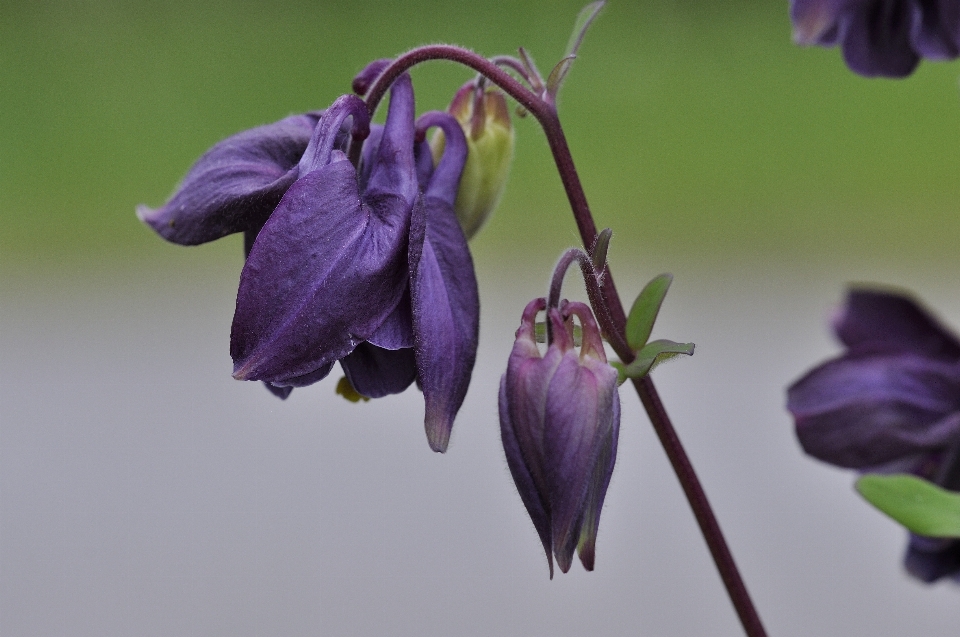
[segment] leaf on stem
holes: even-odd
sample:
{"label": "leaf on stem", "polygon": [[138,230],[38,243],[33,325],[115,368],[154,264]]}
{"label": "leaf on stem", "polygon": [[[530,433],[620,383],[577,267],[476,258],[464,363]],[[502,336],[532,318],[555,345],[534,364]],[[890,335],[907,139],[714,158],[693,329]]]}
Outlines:
{"label": "leaf on stem", "polygon": [[632,305],[626,324],[626,336],[629,347],[634,351],[638,351],[646,345],[652,330],[661,306],[672,281],[672,274],[661,274],[649,282],[640,293]]}
{"label": "leaf on stem", "polygon": [[869,503],[914,533],[929,537],[960,538],[960,493],[951,492],[912,475],[904,474],[882,475],[868,474],[861,477],[856,483],[856,489]]}
{"label": "leaf on stem", "polygon": [[558,62],[548,76],[546,84],[546,90],[549,96],[555,99],[558,92],[576,57],[575,55],[569,55]]}
{"label": "leaf on stem", "polygon": [[696,346],[692,343],[679,343],[663,339],[654,341],[647,344],[637,353],[637,357],[630,364],[612,363],[618,372],[622,384],[626,379],[640,378],[648,374],[658,365],[679,355],[692,356]]}
{"label": "leaf on stem", "polygon": [[578,15],[570,38],[565,53],[566,58],[572,55],[575,56],[585,36],[586,32],[592,23],[606,3],[605,0],[593,2],[583,8]]}
{"label": "leaf on stem", "polygon": [[612,229],[606,228],[599,233],[592,250],[591,258],[595,272],[600,275],[604,272],[610,240],[612,235]]}

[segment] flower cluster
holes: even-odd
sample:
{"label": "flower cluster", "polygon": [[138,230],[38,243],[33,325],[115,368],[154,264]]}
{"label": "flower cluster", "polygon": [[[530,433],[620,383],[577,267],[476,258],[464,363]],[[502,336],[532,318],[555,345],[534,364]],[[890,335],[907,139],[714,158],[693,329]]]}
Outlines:
{"label": "flower cluster", "polygon": [[955,0],[791,0],[790,12],[794,25],[794,38],[799,44],[828,46],[841,45],[846,64],[858,74],[865,76],[905,77],[912,73],[921,59],[944,60],[956,58],[960,52],[960,4]]}
{"label": "flower cluster", "polygon": [[[509,467],[522,500],[544,546],[552,578],[554,555],[562,572],[569,570],[575,548],[585,568],[593,571],[600,513],[615,463],[620,420],[620,408],[616,370],[608,364],[598,328],[589,307],[579,302],[561,302],[560,307],[547,309],[547,299],[539,298],[530,302],[524,310],[506,372],[501,379],[499,406],[502,439]],[[546,353],[541,356],[536,342],[535,321],[537,314],[546,309],[551,337]],[[579,318],[583,343],[579,355],[574,346],[573,317]]]}
{"label": "flower cluster", "polygon": [[[902,294],[854,288],[833,323],[834,332],[847,349],[840,357],[826,362],[807,373],[789,388],[787,407],[795,418],[797,435],[805,452],[825,462],[866,472],[909,472],[949,490],[960,491],[960,342],[912,299]],[[911,535],[904,563],[909,573],[926,582],[960,574],[960,540],[929,538]]]}
{"label": "flower cluster", "polygon": [[[453,207],[469,150],[461,125],[448,113],[430,112],[416,119],[411,79],[405,74],[393,83],[385,125],[373,126],[365,103],[353,94],[340,97],[325,111],[293,116],[234,136],[216,145],[198,160],[169,201],[156,211],[140,206],[138,216],[167,240],[186,245],[204,243],[235,232],[244,232],[247,257],[241,275],[230,343],[235,379],[263,381],[272,392],[285,399],[293,389],[320,381],[338,361],[353,388],[362,396],[375,397],[401,392],[415,381],[424,393],[426,432],[434,451],[446,450],[453,421],[465,397],[475,360],[478,340],[479,300],[472,260]],[[434,126],[443,131],[447,143],[435,166],[424,133]],[[352,165],[345,152],[351,139],[363,143],[359,167]],[[366,70],[368,76],[383,69],[380,61]]]}

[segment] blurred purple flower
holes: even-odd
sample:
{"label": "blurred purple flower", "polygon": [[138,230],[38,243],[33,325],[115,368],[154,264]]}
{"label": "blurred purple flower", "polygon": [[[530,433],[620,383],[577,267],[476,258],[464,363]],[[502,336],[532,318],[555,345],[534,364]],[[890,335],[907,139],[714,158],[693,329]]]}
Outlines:
{"label": "blurred purple flower", "polygon": [[905,77],[912,73],[921,59],[944,60],[956,58],[960,52],[960,3],[956,0],[791,0],[790,11],[794,27],[794,39],[798,44],[830,46],[840,44],[847,65],[858,74],[865,76]]}
{"label": "blurred purple flower", "polygon": [[[847,349],[842,355],[811,370],[788,389],[787,407],[795,419],[797,436],[805,452],[828,463],[865,472],[910,472],[950,490],[960,491],[960,342],[912,299],[899,293],[854,288],[832,324],[835,332]],[[904,562],[910,574],[930,583],[944,576],[960,574],[960,541],[935,539],[912,536]]]}
{"label": "blurred purple flower", "polygon": [[[323,380],[338,360],[353,388],[366,398],[402,392],[416,380],[425,394],[427,436],[433,450],[445,451],[454,418],[465,397],[477,351],[479,300],[471,257],[453,209],[467,152],[465,136],[453,116],[431,112],[415,123],[413,87],[405,74],[393,84],[386,124],[371,127],[366,104],[355,96],[342,96],[326,111],[290,117],[278,123],[246,131],[217,144],[196,163],[168,203],[155,211],[141,206],[137,215],[166,239],[186,246],[213,240],[234,232],[245,232],[245,259],[230,341],[236,379],[262,380],[275,395],[285,399],[293,389]],[[424,132],[431,125],[444,129],[450,141],[435,170]],[[359,169],[344,154],[351,130],[344,126],[351,119],[353,136],[364,141]]]}
{"label": "blurred purple flower", "polygon": [[[586,570],[594,569],[596,538],[601,510],[616,458],[620,413],[616,371],[607,363],[599,331],[589,307],[581,303],[566,302],[546,312],[552,328],[552,338],[545,355],[541,356],[535,339],[535,317],[547,306],[544,298],[532,300],[525,308],[506,372],[501,380],[499,406],[502,439],[508,464],[521,498],[539,535],[546,553],[552,579],[554,555],[562,572],[569,570],[575,548]],[[572,316],[579,318],[582,328],[582,346],[579,355],[573,346]]]}

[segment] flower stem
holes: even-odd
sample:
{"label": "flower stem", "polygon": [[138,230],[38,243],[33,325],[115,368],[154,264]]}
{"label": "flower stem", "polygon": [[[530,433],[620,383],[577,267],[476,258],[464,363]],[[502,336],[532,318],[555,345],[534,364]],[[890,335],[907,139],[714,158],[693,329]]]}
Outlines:
{"label": "flower stem", "polygon": [[[546,95],[540,95],[524,86],[492,61],[466,49],[450,45],[426,45],[403,54],[387,67],[368,92],[366,101],[372,115],[389,87],[398,76],[420,62],[441,59],[460,63],[482,74],[516,100],[537,119],[543,129],[558,170],[584,246],[588,251],[596,243],[598,233],[563,131],[553,99]],[[687,498],[732,602],[748,637],[766,637],[765,631],[699,480],[653,384],[648,375],[632,382],[657,434]],[[618,336],[610,339],[611,345],[625,364],[631,362],[636,356],[625,343],[626,315],[614,283],[609,267],[600,285],[601,301],[611,328],[607,331]]]}

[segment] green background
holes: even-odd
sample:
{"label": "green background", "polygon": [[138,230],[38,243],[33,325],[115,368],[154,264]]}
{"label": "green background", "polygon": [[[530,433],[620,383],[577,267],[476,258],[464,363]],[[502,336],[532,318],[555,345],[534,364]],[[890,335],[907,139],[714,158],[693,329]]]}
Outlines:
{"label": "green background", "polygon": [[[697,260],[744,256],[785,261],[810,258],[927,260],[952,258],[960,224],[957,216],[960,106],[956,64],[925,64],[907,81],[867,80],[847,71],[837,50],[803,49],[792,44],[786,7],[781,3],[652,1],[613,3],[593,26],[561,96],[560,108],[570,144],[599,225],[615,228],[613,257],[625,250]],[[133,216],[136,203],[161,204],[195,159],[210,145],[236,131],[327,105],[349,87],[352,76],[370,59],[394,55],[422,42],[454,42],[486,54],[511,53],[524,44],[546,73],[561,54],[580,2],[472,3],[253,3],[7,2],[0,6],[0,248],[5,267],[42,268],[88,264],[123,267],[176,257]],[[518,120],[515,165],[502,206],[473,246],[479,258],[534,248],[551,255],[577,240],[564,197],[535,121]],[[419,110],[443,107],[469,72],[436,62],[416,71]],[[213,249],[238,250],[236,237]]]}

